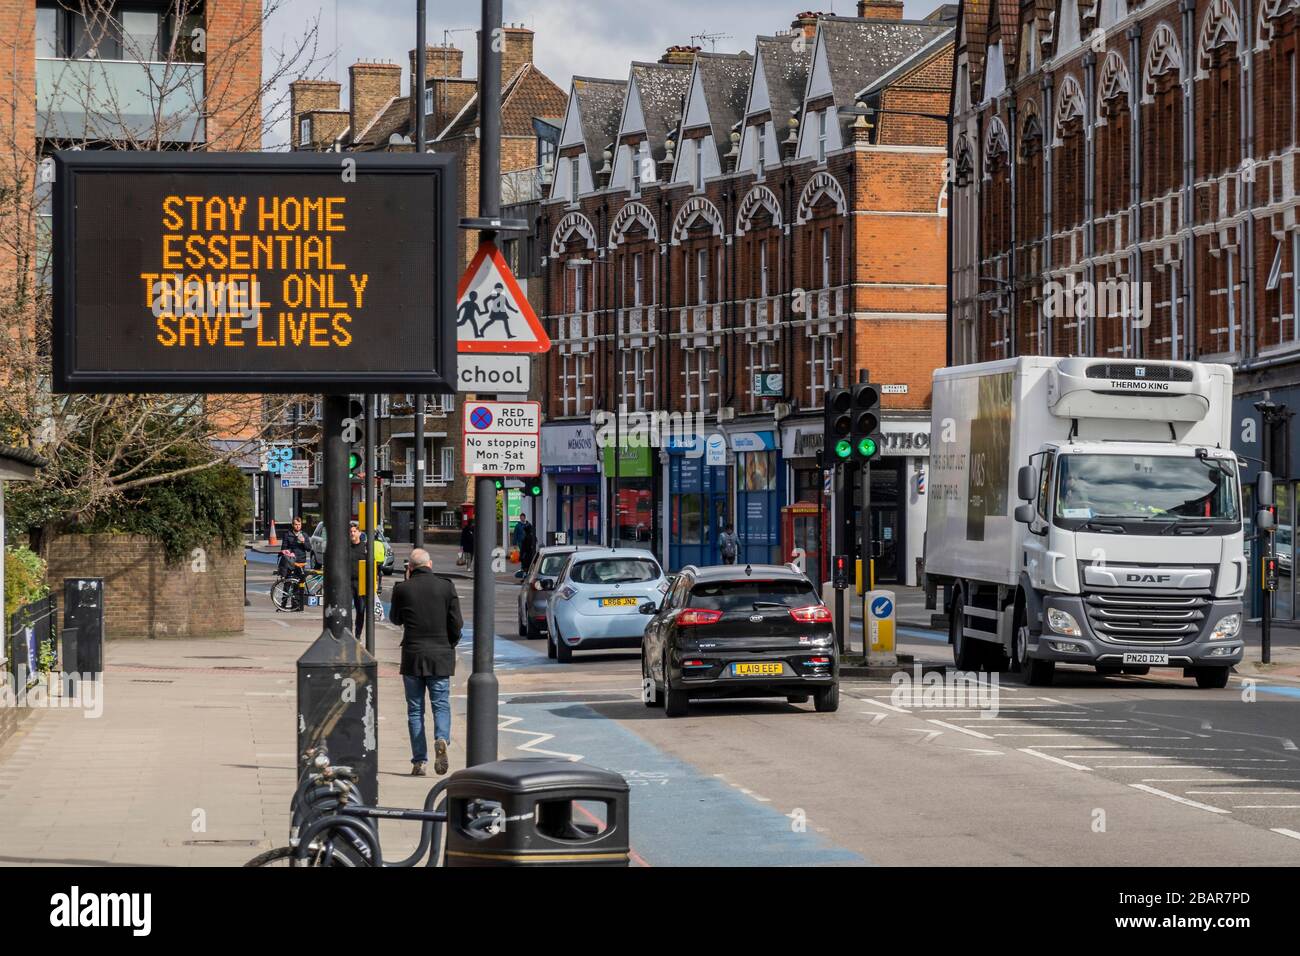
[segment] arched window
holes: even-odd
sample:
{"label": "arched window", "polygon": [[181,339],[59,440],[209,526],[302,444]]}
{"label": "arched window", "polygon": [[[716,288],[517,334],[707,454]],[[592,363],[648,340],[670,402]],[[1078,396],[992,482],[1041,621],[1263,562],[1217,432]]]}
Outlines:
{"label": "arched window", "polygon": [[1000,117],[994,116],[989,120],[985,135],[981,187],[978,285],[979,303],[976,336],[984,358],[1004,358],[1015,353],[1010,334],[1010,289],[1013,278],[1010,273],[1011,221],[1011,167],[1008,133]]}
{"label": "arched window", "polygon": [[1044,135],[1036,103],[1031,99],[1025,104],[1018,142],[1017,199],[1016,235],[1018,240],[1017,255],[1017,284],[1019,289],[1018,354],[1042,354],[1046,349],[1044,318],[1039,306],[1041,299],[1039,286],[1044,263],[1043,242]]}

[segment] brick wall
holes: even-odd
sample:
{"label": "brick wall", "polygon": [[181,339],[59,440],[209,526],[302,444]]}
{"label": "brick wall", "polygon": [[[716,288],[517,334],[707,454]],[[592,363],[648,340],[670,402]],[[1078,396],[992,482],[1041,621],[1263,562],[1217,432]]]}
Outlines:
{"label": "brick wall", "polygon": [[243,554],[238,550],[224,552],[214,548],[206,550],[206,571],[196,572],[188,560],[176,566],[166,565],[158,545],[141,536],[125,535],[67,535],[54,538],[48,547],[48,578],[52,593],[61,596],[65,577],[103,577],[105,584],[105,639],[130,638],[204,637],[243,632],[244,625]]}
{"label": "brick wall", "polygon": [[206,138],[209,150],[260,150],[263,126],[261,91],[262,77],[262,0],[207,0],[205,7],[206,44]]}

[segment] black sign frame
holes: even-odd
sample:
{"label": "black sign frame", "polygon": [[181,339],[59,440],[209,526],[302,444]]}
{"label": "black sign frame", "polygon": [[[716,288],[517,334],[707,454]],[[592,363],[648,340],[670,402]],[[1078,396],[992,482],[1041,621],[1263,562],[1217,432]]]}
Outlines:
{"label": "black sign frame", "polygon": [[[457,271],[457,167],[453,157],[447,154],[298,152],[263,153],[109,151],[64,150],[53,153],[56,173],[53,194],[53,301],[52,374],[56,393],[194,393],[198,392],[342,394],[391,391],[454,394],[456,387],[457,345],[454,321]],[[75,181],[80,172],[141,173],[239,173],[250,177],[284,173],[314,173],[341,176],[350,160],[356,177],[385,176],[400,183],[404,177],[433,177],[437,208],[426,211],[411,209],[413,217],[423,212],[431,218],[437,276],[433,300],[427,307],[438,367],[418,371],[368,370],[265,371],[227,372],[80,369],[76,364],[77,321],[74,284],[77,275]]]}

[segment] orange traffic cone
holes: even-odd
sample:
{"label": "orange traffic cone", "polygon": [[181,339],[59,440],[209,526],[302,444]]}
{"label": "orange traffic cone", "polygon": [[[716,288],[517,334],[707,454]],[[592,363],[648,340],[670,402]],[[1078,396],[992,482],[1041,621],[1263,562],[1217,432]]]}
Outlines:
{"label": "orange traffic cone", "polygon": [[270,520],[270,528],[268,544],[273,547],[278,546],[279,542],[277,538],[274,519]]}

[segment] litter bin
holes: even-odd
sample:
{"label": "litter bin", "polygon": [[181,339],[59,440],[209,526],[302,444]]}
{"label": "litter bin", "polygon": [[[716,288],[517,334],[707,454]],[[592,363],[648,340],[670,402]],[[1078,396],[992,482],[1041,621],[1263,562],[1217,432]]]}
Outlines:
{"label": "litter bin", "polygon": [[457,772],[448,780],[446,866],[627,866],[629,861],[628,784],[619,774],[599,768],[552,758],[522,758],[481,764]]}

